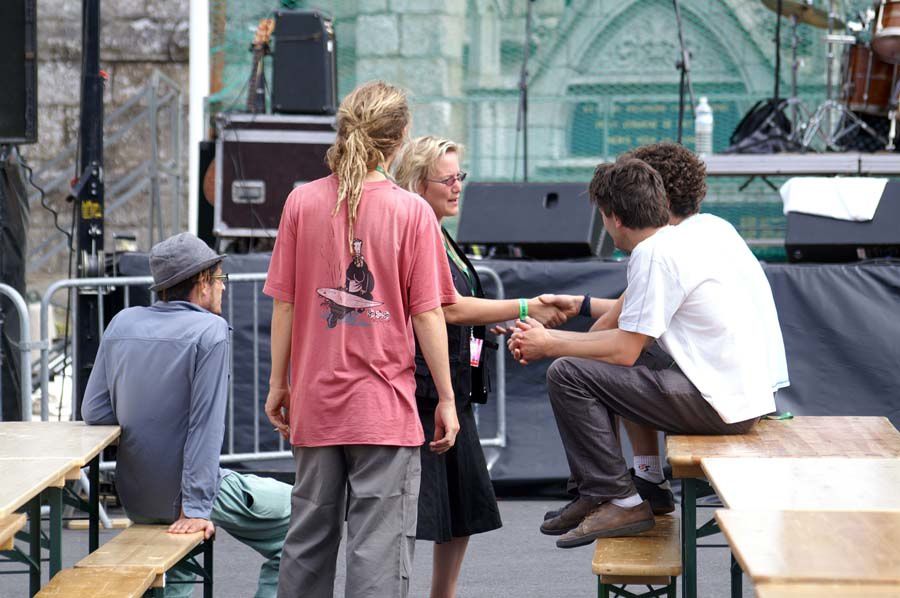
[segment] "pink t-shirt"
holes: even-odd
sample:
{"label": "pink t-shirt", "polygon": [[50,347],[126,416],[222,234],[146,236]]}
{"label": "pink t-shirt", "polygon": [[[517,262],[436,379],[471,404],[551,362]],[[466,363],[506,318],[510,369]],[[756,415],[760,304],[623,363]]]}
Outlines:
{"label": "pink t-shirt", "polygon": [[263,293],[294,305],[291,347],[291,403],[290,410],[291,444],[297,446],[321,446],[345,444],[421,446],[424,437],[415,402],[414,355],[415,347],[411,316],[456,302],[456,295],[434,213],[423,199],[387,180],[365,184],[354,229],[353,253],[348,242],[347,203],[332,217],[337,190],[337,178],[333,175],[293,189],[286,201]]}

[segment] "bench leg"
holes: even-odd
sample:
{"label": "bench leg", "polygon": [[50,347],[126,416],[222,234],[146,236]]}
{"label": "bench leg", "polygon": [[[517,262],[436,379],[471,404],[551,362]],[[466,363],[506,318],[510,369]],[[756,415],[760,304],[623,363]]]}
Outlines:
{"label": "bench leg", "polygon": [[203,590],[204,598],[213,598],[213,575],[214,571],[213,564],[213,538],[204,542],[203,557],[204,570],[207,572],[203,583],[204,588]]}
{"label": "bench leg", "polygon": [[89,553],[96,551],[99,546],[99,474],[100,470],[99,465],[99,455],[90,461],[88,470],[89,492]]}
{"label": "bench leg", "polygon": [[682,520],[681,524],[682,530],[682,544],[683,566],[682,589],[683,598],[696,598],[697,588],[696,569],[697,565],[696,561],[697,553],[696,498],[697,480],[690,478],[682,478],[682,495],[681,506]]}
{"label": "bench leg", "polygon": [[677,598],[676,577],[672,577],[670,582],[666,588],[666,598]]}
{"label": "bench leg", "polygon": [[609,584],[603,584],[598,575],[598,598],[610,598]]}
{"label": "bench leg", "polygon": [[731,562],[730,566],[731,582],[731,598],[741,598],[742,594],[742,590],[743,572],[739,564],[731,552]]}
{"label": "bench leg", "polygon": [[63,502],[62,498],[63,492],[62,488],[57,488],[51,487],[46,489],[50,510],[49,522],[50,534],[50,555],[49,574],[50,578],[54,577],[62,568],[62,512]]}
{"label": "bench leg", "polygon": [[29,556],[33,564],[30,565],[29,586],[29,595],[33,596],[40,591],[41,579],[41,505],[40,496],[37,496],[28,502],[29,533],[30,537],[29,544]]}

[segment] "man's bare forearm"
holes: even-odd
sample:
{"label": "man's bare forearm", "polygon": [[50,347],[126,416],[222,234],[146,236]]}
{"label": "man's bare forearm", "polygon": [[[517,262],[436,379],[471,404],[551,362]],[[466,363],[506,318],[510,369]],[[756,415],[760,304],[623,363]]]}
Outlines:
{"label": "man's bare forearm", "polygon": [[575,332],[549,331],[551,339],[548,351],[548,357],[579,357],[601,361],[618,365],[632,366],[642,350],[645,336],[624,331],[617,328],[612,330],[604,330],[581,333]]}
{"label": "man's bare forearm", "polygon": [[275,299],[273,308],[270,337],[271,357],[270,386],[278,388],[287,388],[289,379],[289,366],[291,351],[291,343],[293,316],[293,304]]}
{"label": "man's bare forearm", "polygon": [[[606,301],[611,301],[612,305],[597,319],[590,329],[592,331],[598,331],[611,330],[618,327],[618,320],[620,316],[624,302],[624,293],[616,300],[603,300]],[[593,299],[592,301],[592,314],[594,308]]]}

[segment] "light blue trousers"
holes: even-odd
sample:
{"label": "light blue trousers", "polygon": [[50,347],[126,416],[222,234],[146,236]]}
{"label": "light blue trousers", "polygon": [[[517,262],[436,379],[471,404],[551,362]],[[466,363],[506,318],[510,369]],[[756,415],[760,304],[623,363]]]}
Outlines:
{"label": "light blue trousers", "polygon": [[[291,502],[291,486],[273,479],[235,473],[231,473],[223,479],[211,515],[211,520],[218,530],[224,530],[236,539],[257,551],[266,559],[261,568],[255,598],[272,598],[276,596],[282,548],[290,522]],[[166,598],[185,598],[191,596],[197,584],[171,582],[194,581],[195,574],[177,566],[167,572],[165,594]],[[229,596],[228,590],[214,587],[214,595]],[[220,561],[217,566],[229,565]]]}

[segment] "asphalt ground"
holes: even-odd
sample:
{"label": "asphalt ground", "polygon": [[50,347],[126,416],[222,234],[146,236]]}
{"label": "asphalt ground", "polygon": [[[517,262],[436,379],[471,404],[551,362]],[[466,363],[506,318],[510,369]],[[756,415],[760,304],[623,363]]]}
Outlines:
{"label": "asphalt ground", "polygon": [[[544,511],[564,505],[563,499],[501,499],[500,508],[504,524],[502,529],[472,537],[460,579],[458,598],[511,597],[588,597],[597,595],[596,577],[591,572],[592,546],[565,550],[556,548],[553,537],[543,535],[538,530]],[[215,596],[226,598],[253,597],[261,557],[223,532],[219,532],[215,544]],[[699,597],[704,598],[729,597],[729,554],[726,548],[709,548],[699,550]],[[416,550],[410,597],[428,597],[430,584],[432,543],[418,542]],[[68,568],[87,554],[87,531],[64,530],[63,565]],[[26,575],[0,575],[0,598],[23,598],[27,596],[28,583]],[[345,573],[344,552],[342,548],[339,557],[335,596],[343,596]],[[752,585],[745,575],[743,597],[753,597]],[[697,520],[702,521],[712,516],[712,509],[700,509]],[[120,532],[101,530],[101,544]],[[722,535],[702,539],[709,543],[725,544]],[[23,567],[2,564],[0,572]],[[203,595],[198,585],[195,596]]]}

